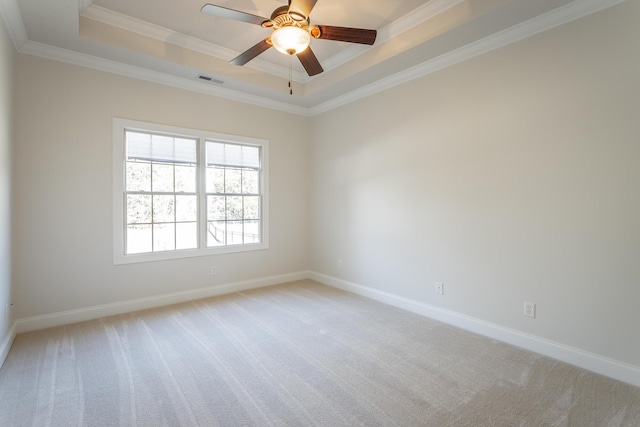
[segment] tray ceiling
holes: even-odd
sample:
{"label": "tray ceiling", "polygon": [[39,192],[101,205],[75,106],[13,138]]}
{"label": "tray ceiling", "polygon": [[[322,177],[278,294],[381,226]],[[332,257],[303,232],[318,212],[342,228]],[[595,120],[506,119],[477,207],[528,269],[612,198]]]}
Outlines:
{"label": "tray ceiling", "polygon": [[[407,0],[399,1],[377,0],[319,0],[311,13],[311,23],[339,26],[376,29],[379,35],[373,47],[326,40],[313,39],[311,45],[325,72],[309,78],[296,58],[291,62],[294,94],[288,92],[290,58],[272,48],[242,67],[231,65],[228,61],[269,35],[271,31],[254,25],[211,16],[199,12],[206,0],[0,0],[0,8],[17,49],[22,52],[234,99],[301,114],[312,115],[458,62],[615,4],[623,0]],[[208,0],[214,4],[266,17],[276,8],[288,4],[282,0]]]}

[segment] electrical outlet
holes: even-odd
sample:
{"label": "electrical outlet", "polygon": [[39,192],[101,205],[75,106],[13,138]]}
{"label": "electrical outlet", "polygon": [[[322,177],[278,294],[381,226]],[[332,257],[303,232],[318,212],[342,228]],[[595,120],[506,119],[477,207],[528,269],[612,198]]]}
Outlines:
{"label": "electrical outlet", "polygon": [[340,259],[338,259],[337,263],[337,267],[338,269],[342,269],[343,265],[343,261]]}
{"label": "electrical outlet", "polygon": [[6,304],[5,309],[5,321],[7,321],[10,319],[11,309],[12,304]]}
{"label": "electrical outlet", "polygon": [[440,282],[436,282],[435,289],[435,293],[439,295],[443,295],[444,293],[444,283]]}
{"label": "electrical outlet", "polygon": [[529,302],[524,302],[524,316],[535,318],[536,316],[536,307],[535,303]]}
{"label": "electrical outlet", "polygon": [[211,275],[217,275],[217,268],[216,266],[212,266],[211,269]]}

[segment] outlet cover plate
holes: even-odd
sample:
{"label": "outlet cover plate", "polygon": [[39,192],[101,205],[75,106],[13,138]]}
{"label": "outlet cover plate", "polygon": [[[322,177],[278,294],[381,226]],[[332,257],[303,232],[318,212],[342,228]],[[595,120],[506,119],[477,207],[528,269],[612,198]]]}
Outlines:
{"label": "outlet cover plate", "polygon": [[536,316],[536,307],[535,303],[529,302],[524,302],[524,310],[523,314],[528,317],[535,318]]}

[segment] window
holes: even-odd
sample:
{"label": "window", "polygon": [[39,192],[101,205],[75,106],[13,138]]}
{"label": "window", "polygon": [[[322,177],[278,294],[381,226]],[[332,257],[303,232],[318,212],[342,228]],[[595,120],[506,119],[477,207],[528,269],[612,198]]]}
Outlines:
{"label": "window", "polygon": [[259,184],[260,160],[259,147],[225,143],[207,140],[206,144],[207,166],[206,179],[207,195],[207,246],[214,246],[253,243],[260,242],[260,199]]}
{"label": "window", "polygon": [[268,141],[114,118],[114,263],[119,264],[263,249],[268,248],[268,184],[267,179]]}

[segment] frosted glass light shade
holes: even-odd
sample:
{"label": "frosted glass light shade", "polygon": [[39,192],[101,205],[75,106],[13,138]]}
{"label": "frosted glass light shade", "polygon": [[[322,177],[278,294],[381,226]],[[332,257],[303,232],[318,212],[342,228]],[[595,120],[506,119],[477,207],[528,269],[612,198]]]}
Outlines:
{"label": "frosted glass light shade", "polygon": [[278,28],[271,34],[271,40],[274,47],[279,51],[283,53],[292,55],[297,54],[305,50],[309,46],[310,40],[310,36],[309,32],[299,27],[293,26],[288,26],[286,27]]}

